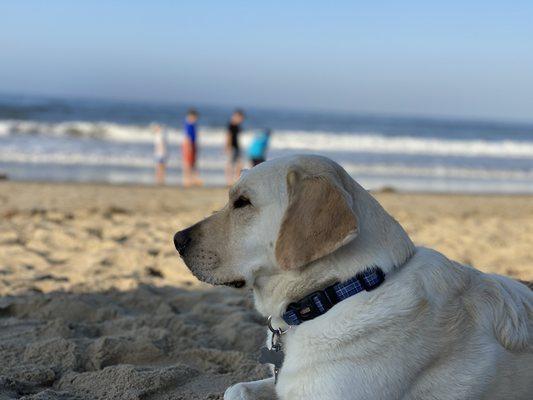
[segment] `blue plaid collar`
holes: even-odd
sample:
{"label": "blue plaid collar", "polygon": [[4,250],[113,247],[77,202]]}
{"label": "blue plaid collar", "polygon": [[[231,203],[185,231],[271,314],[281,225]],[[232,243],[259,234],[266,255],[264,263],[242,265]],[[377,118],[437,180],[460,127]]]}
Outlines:
{"label": "blue plaid collar", "polygon": [[375,267],[364,271],[358,274],[354,277],[344,282],[336,283],[321,290],[311,293],[300,300],[289,304],[286,311],[282,316],[283,320],[289,325],[298,325],[305,321],[313,319],[325,313],[335,305],[340,302],[364,290],[369,291],[373,290],[384,282],[385,276],[383,272],[380,268]]}

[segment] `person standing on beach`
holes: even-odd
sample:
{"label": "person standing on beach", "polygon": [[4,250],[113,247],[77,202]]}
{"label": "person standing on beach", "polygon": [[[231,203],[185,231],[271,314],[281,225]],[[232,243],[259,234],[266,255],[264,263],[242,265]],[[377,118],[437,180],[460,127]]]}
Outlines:
{"label": "person standing on beach", "polygon": [[228,159],[226,167],[226,180],[228,185],[230,186],[239,178],[242,168],[240,149],[239,137],[243,127],[241,125],[245,118],[243,110],[236,109],[232,115],[229,123],[227,129],[225,149]]}
{"label": "person standing on beach", "polygon": [[199,177],[196,165],[198,149],[197,148],[197,123],[199,116],[198,112],[194,109],[190,109],[186,115],[184,126],[184,131],[185,133],[182,146],[183,164],[183,183],[185,187],[196,186],[200,186],[202,183]]}
{"label": "person standing on beach", "polygon": [[253,137],[250,145],[248,149],[248,154],[251,165],[253,167],[265,161],[268,147],[268,143],[271,135],[271,130],[267,128],[256,132]]}
{"label": "person standing on beach", "polygon": [[155,173],[155,180],[157,184],[162,185],[165,183],[166,171],[166,165],[168,156],[167,149],[167,133],[165,129],[159,124],[152,124],[152,130],[154,134],[154,155],[156,164]]}

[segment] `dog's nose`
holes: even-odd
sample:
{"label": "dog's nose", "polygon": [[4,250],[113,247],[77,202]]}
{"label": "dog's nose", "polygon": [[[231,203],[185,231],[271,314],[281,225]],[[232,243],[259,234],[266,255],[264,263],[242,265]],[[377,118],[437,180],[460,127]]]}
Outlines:
{"label": "dog's nose", "polygon": [[190,228],[177,232],[174,236],[174,244],[177,251],[182,255],[187,247],[191,241],[190,234]]}

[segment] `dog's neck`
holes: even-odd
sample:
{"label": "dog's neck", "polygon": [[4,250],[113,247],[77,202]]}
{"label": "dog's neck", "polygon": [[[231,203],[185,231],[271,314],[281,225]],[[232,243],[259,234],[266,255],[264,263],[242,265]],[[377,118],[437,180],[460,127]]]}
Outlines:
{"label": "dog's neck", "polygon": [[371,207],[366,203],[367,210],[359,219],[360,229],[356,238],[333,253],[314,262],[298,270],[280,273],[268,276],[259,276],[256,280],[253,288],[256,307],[261,314],[265,316],[272,315],[275,321],[282,322],[280,318],[289,303],[296,301],[317,290],[322,289],[336,282],[340,282],[350,279],[360,272],[371,267],[379,267],[387,277],[394,269],[401,267],[411,256],[415,252],[415,247],[407,234],[403,229],[374,199],[370,198]]}

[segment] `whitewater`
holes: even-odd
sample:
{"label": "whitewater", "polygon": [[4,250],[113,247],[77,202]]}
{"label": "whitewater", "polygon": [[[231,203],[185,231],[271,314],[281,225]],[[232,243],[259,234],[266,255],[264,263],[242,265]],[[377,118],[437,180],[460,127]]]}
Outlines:
{"label": "whitewater", "polygon": [[[335,159],[356,179],[368,189],[386,188],[403,191],[506,193],[533,193],[533,125],[482,121],[468,121],[351,115],[268,110],[249,110],[241,142],[244,154],[254,130],[270,127],[273,131],[268,158],[297,153],[317,153]],[[182,116],[186,108],[168,105],[155,106],[89,101],[27,99],[23,101],[0,97],[0,172],[16,180],[89,181],[150,184],[153,180],[153,136],[150,126],[155,122],[163,124],[168,132],[170,153],[169,162],[169,184],[180,184],[181,164]],[[200,153],[199,166],[202,177],[207,185],[223,185],[225,125],[231,110],[218,107],[200,109],[199,140]]]}
{"label": "whitewater", "polygon": [[[452,156],[483,156],[505,158],[510,157],[533,158],[533,141],[500,140],[496,141],[476,140],[450,140],[430,138],[420,138],[404,136],[388,137],[379,134],[363,133],[312,131],[314,132],[279,130],[271,143],[272,149],[280,149],[308,151],[321,151],[391,153],[439,155]],[[111,123],[95,123],[79,121],[56,123],[44,123],[33,121],[9,121],[0,121],[0,136],[17,134],[22,135],[44,135],[58,137],[92,138],[111,141],[138,143],[147,143],[153,140],[149,126],[124,125]],[[202,132],[202,144],[208,146],[221,146],[224,142],[224,129],[204,128]],[[182,138],[180,130],[166,127],[171,143],[179,144]],[[248,145],[251,136],[250,132],[243,132],[243,144]]]}

